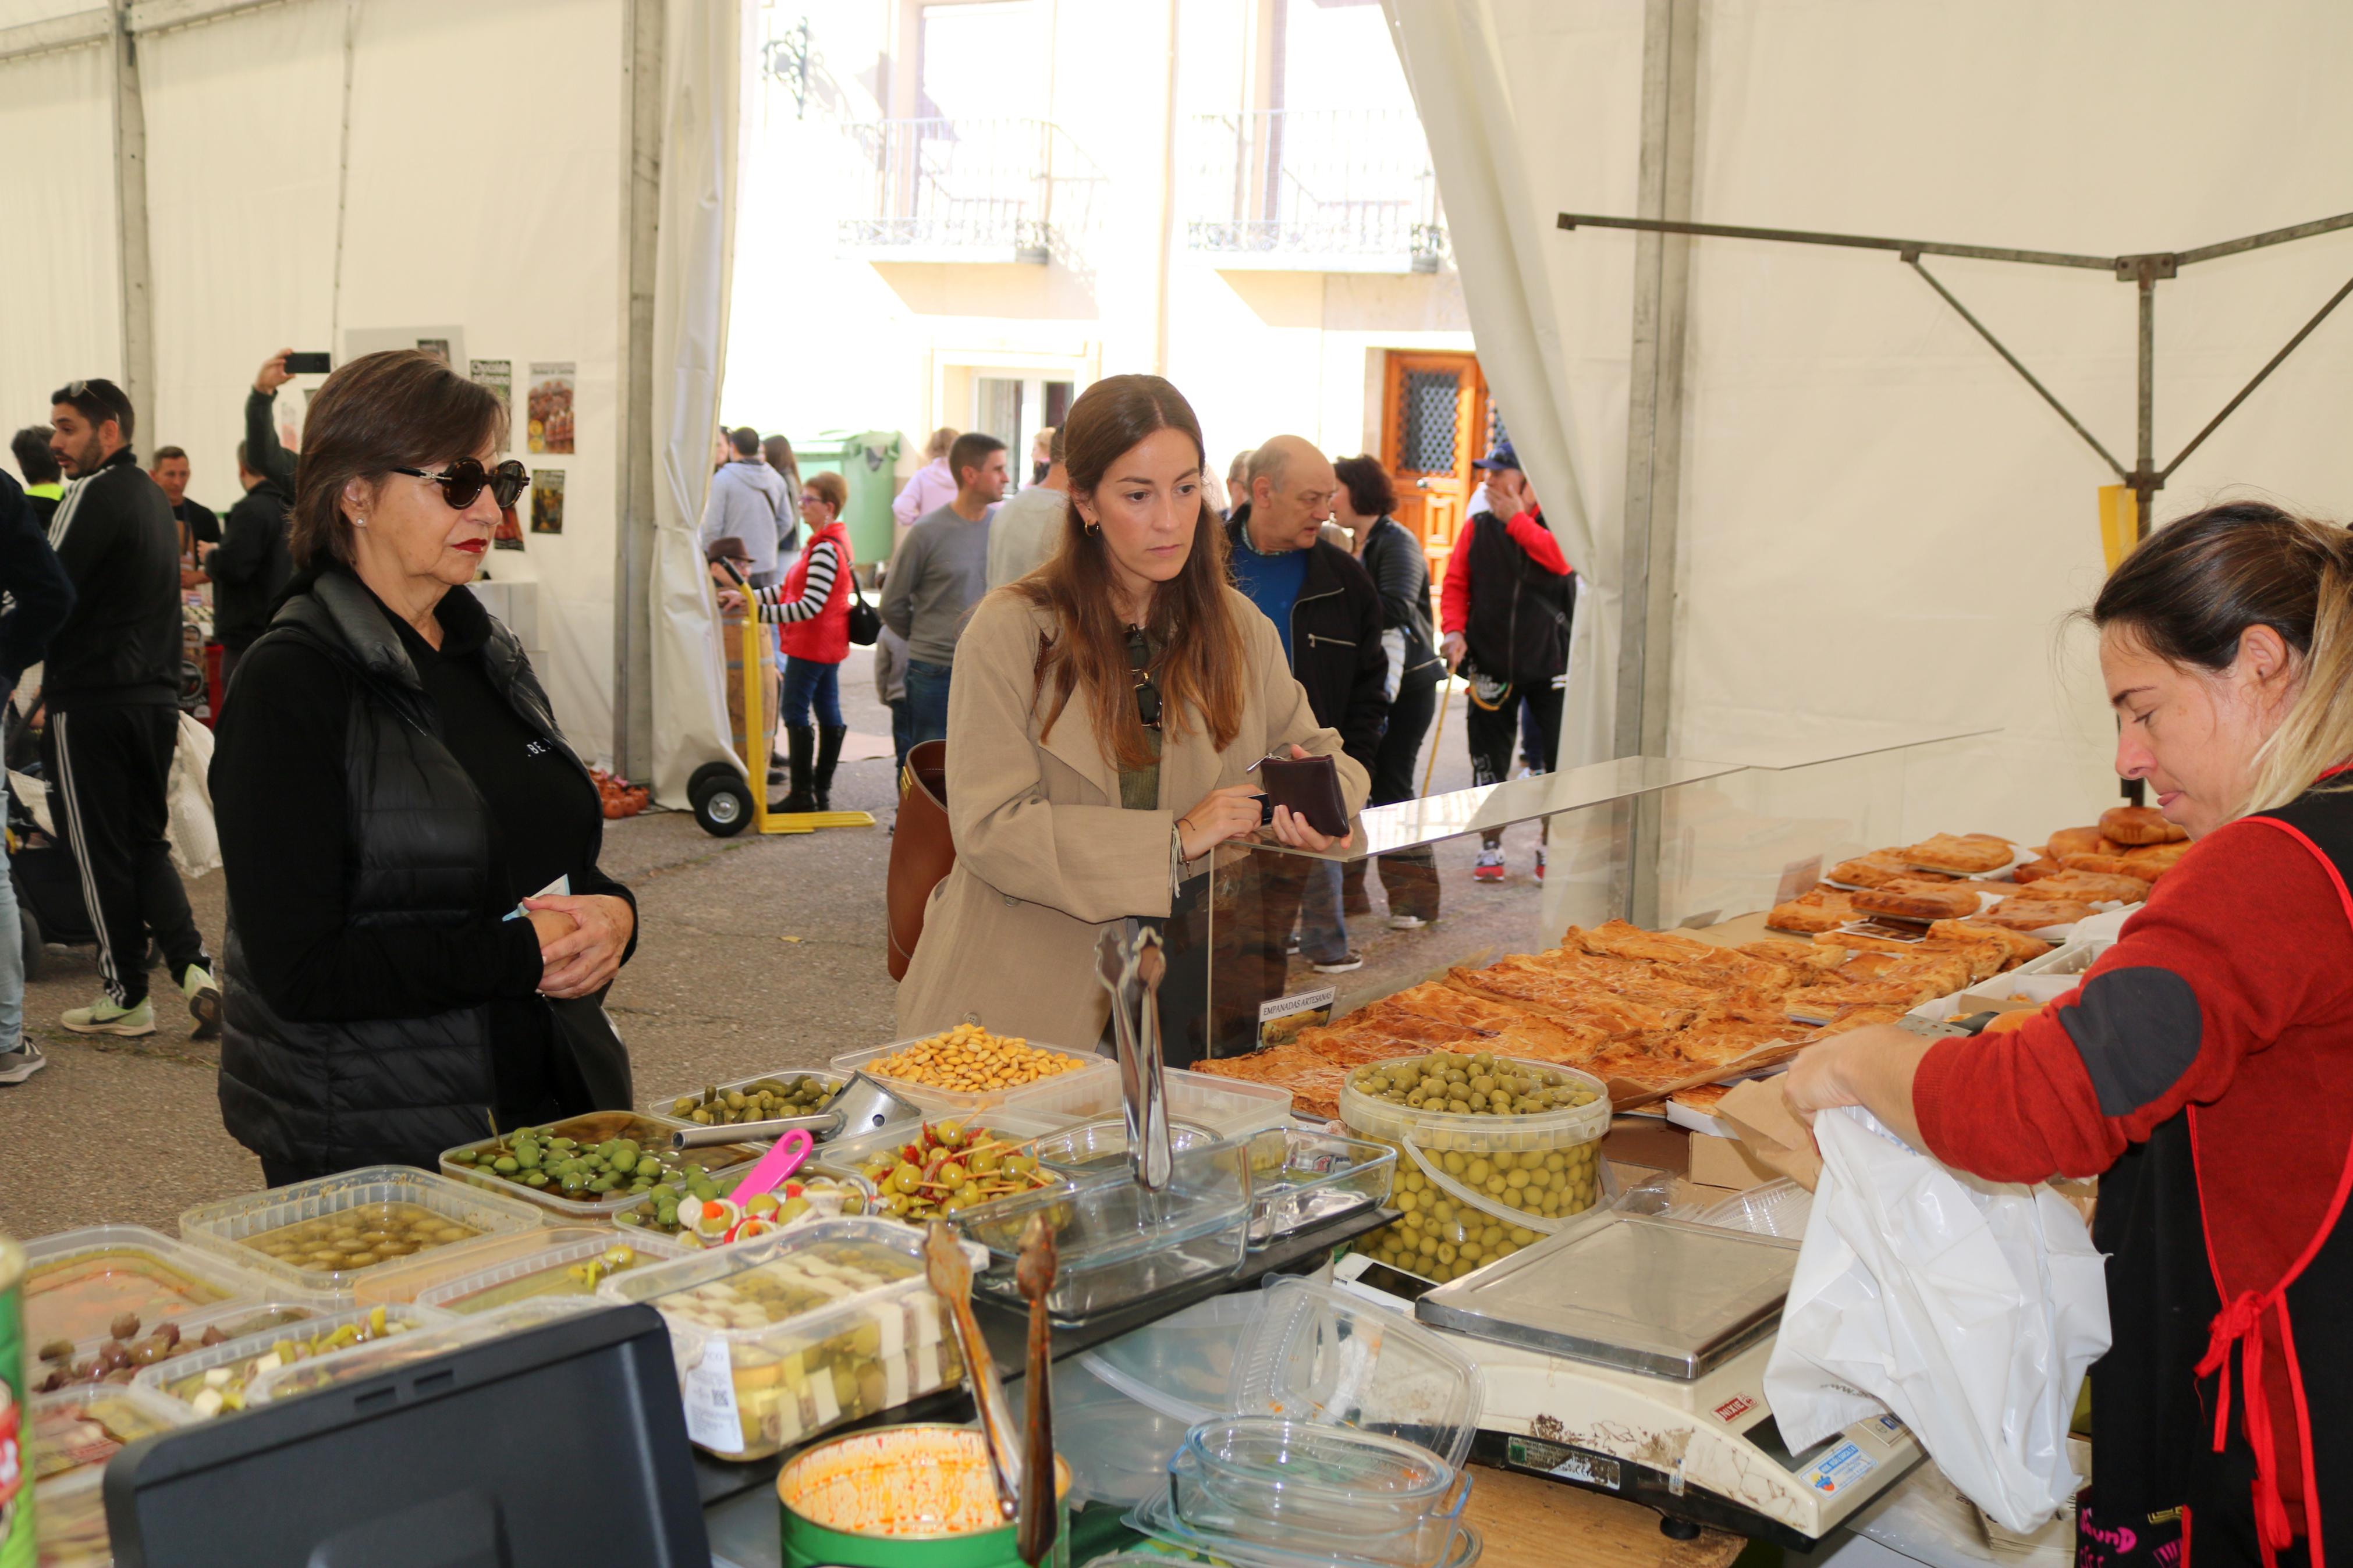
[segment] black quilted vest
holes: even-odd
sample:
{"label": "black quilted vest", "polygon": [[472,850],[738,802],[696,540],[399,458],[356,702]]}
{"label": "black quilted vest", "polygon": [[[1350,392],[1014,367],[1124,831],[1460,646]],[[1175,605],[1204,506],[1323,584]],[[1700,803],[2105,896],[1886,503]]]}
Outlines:
{"label": "black quilted vest", "polygon": [[[434,1167],[439,1151],[487,1135],[495,1096],[491,1007],[485,1005],[417,1017],[334,1023],[286,1021],[270,1007],[248,972],[232,905],[221,959],[225,1012],[219,1096],[226,1130],[259,1155],[307,1169],[333,1170],[385,1162]],[[438,734],[438,717],[386,615],[354,578],[331,572],[284,603],[256,646],[286,637],[324,651],[346,670],[351,700],[343,742],[350,840],[346,910],[354,924],[462,924],[504,899],[489,885],[491,823],[486,803]],[[585,769],[564,739],[517,638],[493,617],[481,654],[492,683],[525,721],[577,768]]]}
{"label": "black quilted vest", "polygon": [[1473,531],[1468,557],[1472,591],[1465,637],[1471,657],[1480,673],[1528,687],[1539,685],[1566,671],[1574,595],[1574,575],[1555,577],[1535,565],[1510,536],[1506,521],[1483,510],[1466,524]]}

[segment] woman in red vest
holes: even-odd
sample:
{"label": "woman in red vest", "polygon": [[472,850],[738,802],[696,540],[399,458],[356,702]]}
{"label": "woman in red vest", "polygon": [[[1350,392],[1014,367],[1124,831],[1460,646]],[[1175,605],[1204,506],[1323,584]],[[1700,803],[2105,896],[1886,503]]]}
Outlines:
{"label": "woman in red vest", "polygon": [[849,650],[848,621],[853,563],[847,531],[839,517],[847,500],[847,484],[838,473],[819,472],[810,476],[800,489],[801,516],[810,533],[807,542],[783,583],[754,592],[761,620],[783,625],[781,638],[786,659],[781,707],[789,743],[790,790],[782,809],[788,814],[828,810],[830,787],[847,731],[839,703],[839,671]]}
{"label": "woman in red vest", "polygon": [[2078,1563],[2109,1568],[2209,1568],[2215,1563],[2325,1566],[2327,1546],[2353,1544],[2353,535],[2261,503],[2232,503],[2172,522],[2141,543],[2108,579],[2092,609],[2105,689],[2120,723],[2116,772],[2148,783],[2162,816],[2122,807],[2103,824],[2137,835],[2177,825],[2194,841],[2074,990],[2010,1035],[1931,1043],[1890,1026],[1855,1031],[1803,1053],[1784,1092],[1801,1115],[1853,1103],[1947,1165],[1998,1182],[2099,1175],[2094,1239],[2106,1262],[2112,1347],[2092,1372],[2094,1476],[2078,1515]]}

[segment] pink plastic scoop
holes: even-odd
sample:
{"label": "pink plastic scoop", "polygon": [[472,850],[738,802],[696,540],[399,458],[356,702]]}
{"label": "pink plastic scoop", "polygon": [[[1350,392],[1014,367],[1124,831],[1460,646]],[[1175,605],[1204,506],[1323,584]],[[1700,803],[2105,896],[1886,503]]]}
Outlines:
{"label": "pink plastic scoop", "polygon": [[740,1184],[729,1194],[729,1201],[741,1209],[751,1199],[770,1191],[791,1175],[813,1151],[814,1141],[808,1130],[796,1129],[787,1131],[754,1166]]}

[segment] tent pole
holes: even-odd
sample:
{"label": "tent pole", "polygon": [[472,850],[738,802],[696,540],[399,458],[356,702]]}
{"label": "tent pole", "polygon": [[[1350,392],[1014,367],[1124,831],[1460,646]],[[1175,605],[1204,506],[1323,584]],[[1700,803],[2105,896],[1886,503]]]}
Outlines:
{"label": "tent pole", "polygon": [[624,27],[628,47],[623,85],[630,145],[622,177],[623,331],[620,464],[614,605],[613,764],[617,772],[635,781],[650,780],[654,766],[652,635],[656,494],[653,341],[659,184],[665,96],[665,47],[669,0],[626,0]]}
{"label": "tent pole", "polygon": [[143,416],[151,432],[156,420],[151,257],[146,177],[146,136],[135,40],[131,30],[130,0],[118,0],[113,15],[113,108],[115,184],[121,310],[121,325],[122,382],[135,413]]}
{"label": "tent pole", "polygon": [[[1683,403],[1684,343],[1688,314],[1689,239],[1672,233],[1645,232],[1637,240],[1631,341],[1622,557],[1625,574],[1612,747],[1617,756],[1665,755],[1668,742]],[[1691,214],[1698,56],[1698,0],[1645,0],[1641,136],[1638,169],[1639,201],[1644,216],[1671,223],[1687,222]],[[1657,795],[1645,795],[1626,817],[1613,900],[1627,919],[1648,927],[1657,921],[1661,805]]]}

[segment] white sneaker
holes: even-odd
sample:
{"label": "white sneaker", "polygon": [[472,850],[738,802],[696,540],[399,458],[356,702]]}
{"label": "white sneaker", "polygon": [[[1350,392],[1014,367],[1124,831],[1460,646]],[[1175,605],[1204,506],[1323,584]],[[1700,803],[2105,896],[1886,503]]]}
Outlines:
{"label": "white sneaker", "polygon": [[1425,929],[1430,922],[1423,917],[1409,914],[1393,914],[1388,919],[1388,928],[1395,931],[1412,931]]}
{"label": "white sneaker", "polygon": [[28,1042],[22,1042],[16,1048],[0,1052],[0,1085],[20,1085],[47,1065],[46,1056]]}

